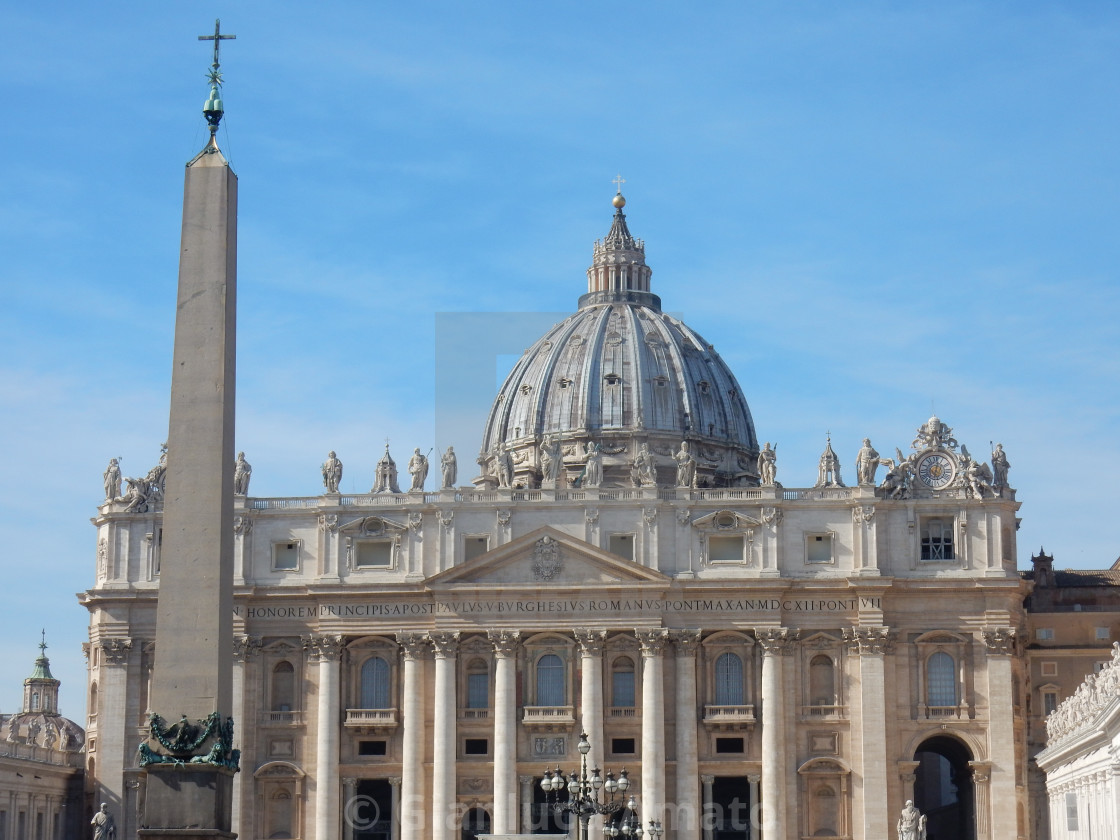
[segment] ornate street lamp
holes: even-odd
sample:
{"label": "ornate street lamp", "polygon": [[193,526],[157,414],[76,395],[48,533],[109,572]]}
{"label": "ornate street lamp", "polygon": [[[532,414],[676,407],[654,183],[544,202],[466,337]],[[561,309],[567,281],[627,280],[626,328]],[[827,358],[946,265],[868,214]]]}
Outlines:
{"label": "ornate street lamp", "polygon": [[[631,785],[626,769],[621,770],[618,779],[608,770],[605,781],[597,767],[588,774],[587,755],[591,749],[586,733],[582,733],[577,748],[581,755],[581,769],[579,774],[573,771],[566,780],[558,765],[554,771],[546,769],[540,786],[546,794],[546,802],[557,814],[570,813],[578,819],[580,827],[580,840],[588,840],[588,827],[591,816],[600,815],[611,817],[626,808],[630,813],[615,826],[608,820],[604,830],[605,840],[612,840],[620,834],[627,840],[639,840],[643,832],[636,810],[636,803],[632,795],[627,802],[625,795]],[[560,793],[567,786],[567,800],[560,799]]]}

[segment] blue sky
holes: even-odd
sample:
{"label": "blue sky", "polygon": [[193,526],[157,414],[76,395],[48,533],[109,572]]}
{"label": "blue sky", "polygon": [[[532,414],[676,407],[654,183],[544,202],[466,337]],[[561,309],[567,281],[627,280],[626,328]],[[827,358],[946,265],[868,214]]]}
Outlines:
{"label": "blue sky", "polygon": [[[496,375],[585,289],[592,242],[608,231],[615,173],[624,175],[631,231],[646,240],[654,292],[721,351],[749,399],[760,439],[779,443],[779,480],[790,487],[811,485],[828,430],[848,476],[864,435],[885,455],[908,445],[933,408],[974,454],[1003,441],[1021,502],[1020,566],[1043,544],[1061,567],[1108,567],[1120,551],[1112,524],[1118,458],[1120,10],[1114,3],[709,3],[398,3],[52,4],[7,9],[3,55],[6,107],[0,193],[0,371],[4,606],[0,613],[0,712],[15,710],[44,625],[65,712],[82,719],[86,614],[73,595],[93,583],[96,513],[106,461],[119,455],[126,476],[146,472],[165,437],[184,162],[203,146],[208,46],[195,40],[223,18],[226,113],[219,140],[240,178],[238,444],[253,465],[253,495],[312,495],[328,448],[345,461],[344,491],[367,491],[386,436],[400,462],[412,448],[454,445],[468,474]],[[448,354],[476,359],[483,384],[469,400],[446,374]]]}

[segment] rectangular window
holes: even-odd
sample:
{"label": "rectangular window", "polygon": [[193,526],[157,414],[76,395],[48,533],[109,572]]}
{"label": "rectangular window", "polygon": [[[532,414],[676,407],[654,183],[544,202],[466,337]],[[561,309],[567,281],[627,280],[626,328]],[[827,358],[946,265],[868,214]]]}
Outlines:
{"label": "rectangular window", "polygon": [[1109,627],[1095,627],[1095,638],[1098,640],[1108,640],[1111,636],[1111,631]]}
{"label": "rectangular window", "polygon": [[609,537],[609,544],[608,548],[609,552],[628,560],[634,560],[634,536],[631,534],[611,534]]}
{"label": "rectangular window", "polygon": [[1058,697],[1057,692],[1051,691],[1047,691],[1042,693],[1043,705],[1043,712],[1044,716],[1048,716],[1056,710],[1058,703]]}
{"label": "rectangular window", "polygon": [[954,560],[952,521],[947,519],[932,518],[923,521],[921,533],[921,560],[928,562],[939,562],[950,561]]}
{"label": "rectangular window", "polygon": [[467,677],[467,709],[489,709],[488,702],[488,673],[482,673],[470,673]]}
{"label": "rectangular window", "polygon": [[391,540],[364,540],[356,543],[355,550],[355,567],[360,568],[392,568],[393,545]]}
{"label": "rectangular window", "polygon": [[744,738],[727,738],[721,737],[716,739],[716,754],[740,754],[744,752]]}
{"label": "rectangular window", "polygon": [[1041,662],[1041,676],[1053,677],[1058,675],[1057,662]]}
{"label": "rectangular window", "polygon": [[1053,628],[1036,628],[1036,638],[1040,641],[1053,641],[1055,637]]}
{"label": "rectangular window", "polygon": [[488,739],[482,738],[467,738],[464,742],[464,755],[482,755],[484,756],[488,754]]}
{"label": "rectangular window", "polygon": [[635,738],[611,738],[611,750],[614,755],[631,755],[635,754]]}
{"label": "rectangular window", "polygon": [[469,561],[487,552],[489,538],[486,536],[468,536],[464,538],[464,560]]}
{"label": "rectangular window", "polygon": [[812,564],[828,564],[833,562],[833,543],[831,535],[818,535],[811,534],[806,537],[807,543],[806,562]]}
{"label": "rectangular window", "polygon": [[369,740],[367,741],[359,741],[358,748],[358,754],[361,756],[385,756],[387,753],[387,742],[383,740]]}
{"label": "rectangular window", "polygon": [[300,557],[300,543],[296,541],[277,543],[272,544],[272,568],[279,571],[298,570]]}
{"label": "rectangular window", "polygon": [[744,560],[744,538],[740,536],[713,536],[708,537],[709,561],[714,564],[742,564]]}

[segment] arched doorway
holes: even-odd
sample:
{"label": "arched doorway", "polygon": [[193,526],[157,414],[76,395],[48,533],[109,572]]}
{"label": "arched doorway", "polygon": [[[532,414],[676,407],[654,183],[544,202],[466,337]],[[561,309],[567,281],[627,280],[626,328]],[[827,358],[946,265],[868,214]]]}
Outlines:
{"label": "arched doorway", "polygon": [[461,827],[461,840],[477,840],[477,834],[488,834],[490,830],[490,816],[484,809],[475,807],[468,810],[463,817]]}
{"label": "arched doorway", "polygon": [[918,763],[914,785],[914,805],[927,817],[927,840],[976,840],[972,771],[968,763],[974,758],[967,746],[957,739],[947,736],[935,736],[923,741],[915,751],[914,760]]}

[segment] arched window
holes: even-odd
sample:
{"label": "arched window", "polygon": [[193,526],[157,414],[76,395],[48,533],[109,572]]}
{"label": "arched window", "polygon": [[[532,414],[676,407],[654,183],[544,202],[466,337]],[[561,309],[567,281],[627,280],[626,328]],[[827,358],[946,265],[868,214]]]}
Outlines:
{"label": "arched window", "polygon": [[97,715],[98,711],[98,687],[96,681],[90,683],[88,712],[89,716],[93,717]]}
{"label": "arched window", "polygon": [[360,679],[361,690],[360,709],[384,709],[391,708],[390,697],[390,669],[386,660],[378,656],[373,656],[362,665]]}
{"label": "arched window", "polygon": [[953,657],[942,651],[937,651],[927,660],[927,705],[931,707],[955,707],[958,703],[956,669]]}
{"label": "arched window", "polygon": [[468,664],[467,675],[467,709],[489,709],[489,675],[486,663],[480,659],[475,659]]}
{"label": "arched window", "polygon": [[40,696],[38,692],[32,692],[31,699],[31,711],[38,711],[40,707]]}
{"label": "arched window", "polygon": [[821,654],[811,658],[809,670],[810,706],[829,706],[836,705],[833,661],[829,656]]}
{"label": "arched window", "polygon": [[611,706],[617,708],[635,708],[635,665],[631,658],[624,656],[615,659],[612,664],[611,683]]}
{"label": "arched window", "polygon": [[743,705],[744,700],[743,679],[743,664],[740,656],[727,651],[718,657],[715,664],[715,706],[736,706]]}
{"label": "arched window", "polygon": [[271,830],[268,836],[271,840],[283,840],[291,837],[292,819],[292,799],[290,793],[285,790],[279,790],[274,793],[269,802],[268,822]]}
{"label": "arched window", "polygon": [[552,654],[546,654],[537,661],[536,670],[536,700],[538,706],[565,706],[565,691],[563,663],[559,656]]}
{"label": "arched window", "polygon": [[295,693],[295,673],[293,665],[286,661],[281,661],[275,665],[272,672],[271,689],[271,705],[272,711],[288,712],[293,711],[295,703],[294,697]]}

